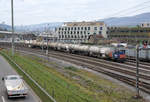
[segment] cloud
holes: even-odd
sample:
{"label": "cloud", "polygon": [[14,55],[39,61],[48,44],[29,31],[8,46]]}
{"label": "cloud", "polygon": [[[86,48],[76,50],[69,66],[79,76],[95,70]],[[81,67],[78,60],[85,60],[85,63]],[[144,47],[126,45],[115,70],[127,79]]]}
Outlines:
{"label": "cloud", "polygon": [[[106,17],[109,15],[126,8],[131,7],[139,3],[143,2],[145,1],[137,0],[112,0],[114,1],[108,0],[14,0],[14,7],[15,13],[14,11],[15,17],[15,24],[19,25],[22,24],[35,24],[45,22],[64,21],[74,21],[93,20],[100,19]],[[4,21],[10,24],[10,0],[0,0],[0,22]]]}

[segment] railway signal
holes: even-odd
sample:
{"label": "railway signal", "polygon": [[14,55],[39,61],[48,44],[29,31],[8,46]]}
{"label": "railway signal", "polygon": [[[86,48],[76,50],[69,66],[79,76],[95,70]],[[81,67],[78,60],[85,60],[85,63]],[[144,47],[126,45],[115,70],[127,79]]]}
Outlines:
{"label": "railway signal", "polygon": [[137,93],[136,98],[139,98],[140,97],[139,88],[139,49],[140,51],[139,46],[137,43],[136,50],[136,89]]}
{"label": "railway signal", "polygon": [[[137,94],[136,97],[138,99],[143,97],[140,96],[140,89],[139,89],[139,85],[141,84],[139,83],[139,52],[140,50],[150,50],[150,48],[147,48],[147,45],[148,45],[147,41],[146,42],[144,42],[144,44],[143,44],[144,46],[142,48],[139,48],[139,44],[137,44],[137,46],[136,46],[136,68],[137,70],[136,70],[136,91],[137,91]],[[144,44],[145,44],[145,45]]]}

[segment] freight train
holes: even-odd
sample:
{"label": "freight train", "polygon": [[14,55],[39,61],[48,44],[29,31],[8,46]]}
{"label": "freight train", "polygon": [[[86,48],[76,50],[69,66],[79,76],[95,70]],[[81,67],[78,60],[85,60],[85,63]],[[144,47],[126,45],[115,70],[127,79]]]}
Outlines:
{"label": "freight train", "polygon": [[[142,49],[139,51],[139,60],[141,60],[141,61],[150,61],[150,46],[147,46],[147,48],[144,49]],[[136,48],[135,47],[128,47],[126,48],[126,55],[129,59],[135,59],[136,58]],[[143,48],[143,47],[142,48]]]}
{"label": "freight train", "polygon": [[[106,59],[109,59],[120,62],[124,62],[126,59],[125,50],[124,48],[120,48],[112,46],[102,46],[88,45],[74,44],[58,43],[48,43],[48,47],[51,49],[59,51],[67,52],[68,53],[79,54],[95,57]],[[47,47],[47,43],[37,42],[33,42],[28,46],[33,47],[38,47],[43,48],[41,47],[45,48]]]}

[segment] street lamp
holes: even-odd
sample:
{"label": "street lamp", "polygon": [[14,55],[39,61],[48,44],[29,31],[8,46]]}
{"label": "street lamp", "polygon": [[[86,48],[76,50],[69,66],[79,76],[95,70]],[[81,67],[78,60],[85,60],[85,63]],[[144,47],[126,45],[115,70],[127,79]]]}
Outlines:
{"label": "street lamp", "polygon": [[12,56],[14,56],[14,11],[13,4],[13,0],[11,0],[11,15],[12,27]]}

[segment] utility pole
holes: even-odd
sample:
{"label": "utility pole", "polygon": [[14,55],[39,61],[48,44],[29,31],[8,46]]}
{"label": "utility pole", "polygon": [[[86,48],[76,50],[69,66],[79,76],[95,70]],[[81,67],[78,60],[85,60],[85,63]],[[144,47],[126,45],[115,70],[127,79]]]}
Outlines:
{"label": "utility pole", "polygon": [[46,53],[48,56],[48,32],[47,35],[47,49]]}
{"label": "utility pole", "polygon": [[[48,53],[49,53],[48,50],[48,30],[44,29],[47,31],[45,31],[47,35],[47,48],[46,53],[48,61],[49,60],[48,56],[49,58]],[[49,25],[49,24],[48,23],[48,25]]]}
{"label": "utility pole", "polygon": [[140,48],[139,50],[139,44],[137,44],[136,49],[136,89],[137,93],[136,98],[140,98],[139,87],[139,52]]}
{"label": "utility pole", "polygon": [[14,11],[13,4],[13,0],[11,0],[11,15],[12,27],[12,56],[14,56]]}
{"label": "utility pole", "polygon": [[44,39],[42,35],[42,52],[43,54],[44,48],[43,49],[44,46]]}

